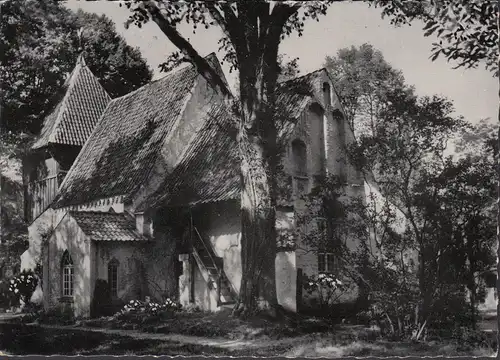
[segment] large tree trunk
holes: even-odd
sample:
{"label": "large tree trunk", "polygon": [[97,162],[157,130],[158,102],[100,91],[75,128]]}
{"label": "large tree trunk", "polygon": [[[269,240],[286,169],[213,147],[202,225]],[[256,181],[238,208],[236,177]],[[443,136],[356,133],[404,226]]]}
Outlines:
{"label": "large tree trunk", "polygon": [[[499,128],[497,138],[497,160],[496,158],[497,166],[497,280],[496,284],[497,298],[497,359],[500,359],[500,316],[498,316],[500,313],[500,126]],[[499,31],[500,29],[500,16],[499,18]],[[500,120],[500,109],[499,111],[499,122]],[[500,36],[499,38],[499,47],[500,45]]]}
{"label": "large tree trunk", "polygon": [[241,198],[241,213],[242,235],[241,239],[242,251],[242,277],[239,301],[234,313],[245,316],[253,314],[258,310],[272,310],[277,302],[274,264],[276,251],[275,208],[273,204],[271,193],[270,177],[265,173],[267,159],[263,158],[262,146],[258,144],[258,140],[254,140],[248,145],[252,146],[253,154],[247,153],[242,162],[241,173],[241,181],[243,186]]}
{"label": "large tree trunk", "polygon": [[[497,326],[497,359],[500,359],[500,316],[498,316],[500,313],[500,128],[499,126],[497,137],[497,152],[496,156],[497,174],[497,284]],[[500,33],[500,15],[497,18],[497,28]],[[498,118],[499,123],[500,121],[500,109],[499,107]],[[498,38],[498,45],[500,49],[500,35]],[[498,5],[500,8],[500,0],[498,0]],[[500,57],[498,63],[500,69]],[[499,93],[500,96],[500,90]]]}
{"label": "large tree trunk", "polygon": [[276,240],[276,176],[278,156],[276,134],[276,125],[273,118],[274,92],[277,78],[276,61],[269,61],[263,54],[257,62],[253,59],[240,66],[240,87],[242,111],[242,119],[238,137],[241,165],[241,215],[242,235],[241,239],[242,253],[242,277],[239,298],[234,313],[240,316],[247,316],[263,310],[275,316],[277,302],[275,272]]}

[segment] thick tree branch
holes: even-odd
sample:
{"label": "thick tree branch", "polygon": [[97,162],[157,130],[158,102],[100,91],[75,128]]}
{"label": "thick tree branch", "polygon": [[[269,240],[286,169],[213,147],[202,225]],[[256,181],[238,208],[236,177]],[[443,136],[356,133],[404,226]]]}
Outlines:
{"label": "thick tree branch", "polygon": [[[240,62],[240,56],[245,53],[245,46],[244,37],[242,36],[240,23],[234,12],[231,8],[230,4],[226,3],[219,3],[216,1],[207,1],[205,5],[211,16],[217,23],[220,27],[233,46],[237,57],[237,61]],[[222,12],[218,9],[217,5],[221,6]]]}
{"label": "thick tree branch", "polygon": [[185,39],[169,21],[165,19],[160,10],[155,4],[148,1],[143,3],[145,7],[151,16],[152,19],[173,44],[189,58],[196,67],[198,71],[207,81],[224,95],[229,97],[233,97],[225,82],[210,64],[194,48],[189,41]]}

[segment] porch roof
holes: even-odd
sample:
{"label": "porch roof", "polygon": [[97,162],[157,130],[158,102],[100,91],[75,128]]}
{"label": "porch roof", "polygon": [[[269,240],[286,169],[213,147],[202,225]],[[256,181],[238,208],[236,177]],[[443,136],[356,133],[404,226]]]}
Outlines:
{"label": "porch roof", "polygon": [[135,221],[133,217],[127,214],[121,213],[97,212],[71,211],[70,216],[74,218],[78,225],[87,236],[96,241],[146,241],[150,239],[137,231]]}

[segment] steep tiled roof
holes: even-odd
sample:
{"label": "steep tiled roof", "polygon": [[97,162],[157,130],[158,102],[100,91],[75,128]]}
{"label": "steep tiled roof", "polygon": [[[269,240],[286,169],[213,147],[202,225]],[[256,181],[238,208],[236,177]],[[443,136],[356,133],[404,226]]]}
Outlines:
{"label": "steep tiled roof", "polygon": [[64,85],[65,93],[63,98],[46,118],[39,136],[32,148],[35,149],[41,148],[51,143],[83,146],[83,145],[91,133],[105,108],[111,99],[97,79],[86,65],[82,56],[80,56],[73,71]]}
{"label": "steep tiled roof", "polygon": [[[166,76],[122,97],[112,100],[108,106],[90,138],[83,148],[61,186],[60,192],[53,205],[55,207],[81,203],[103,198],[134,193],[147,178],[160,152],[165,137],[170,131],[181,112],[193,88],[198,74],[192,65],[175,70]],[[207,60],[216,61],[215,55],[208,55]]]}
{"label": "steep tiled roof", "polygon": [[[106,109],[94,132],[84,147],[63,183],[53,207],[83,203],[112,196],[133,194],[146,179],[156,160],[166,135],[172,130],[172,126],[193,86],[197,73],[193,66],[178,70],[165,77],[121,98],[113,100]],[[158,205],[182,205],[236,199],[240,197],[239,157],[234,132],[228,131],[230,127],[230,111],[225,108],[223,104],[213,104],[212,108],[199,123],[204,124],[198,131],[196,136],[184,151],[171,173],[166,176],[158,190],[144,201],[137,210]],[[287,118],[297,119],[314,96],[311,91],[319,78],[319,72],[315,72],[281,84],[278,88],[277,101]],[[285,136],[293,125],[293,121],[282,129],[281,136]]]}
{"label": "steep tiled roof", "polygon": [[278,107],[278,114],[293,121],[283,121],[281,126],[279,128],[281,137],[287,137],[293,129],[296,121],[308,105],[310,104],[314,97],[314,91],[312,90],[319,86],[319,75],[321,70],[319,70],[300,77],[280,83],[277,88],[276,102]]}
{"label": "steep tiled roof", "polygon": [[136,230],[135,221],[131,216],[121,213],[87,212],[74,212],[70,212],[70,216],[74,218],[83,232],[93,240],[98,241],[145,241],[149,239],[146,236],[142,235]]}
{"label": "steep tiled roof", "polygon": [[[237,142],[233,131],[228,130],[231,126],[231,116],[229,110],[219,104],[213,106],[211,118],[198,133],[197,137],[191,144],[178,165],[159,188],[160,190],[153,194],[139,206],[138,211],[143,210],[147,207],[164,206],[173,206],[240,199],[240,165]],[[316,86],[318,71],[283,83],[278,88],[277,101],[280,111],[285,118],[296,119],[300,116],[313,97],[312,88]],[[296,121],[289,121],[286,126],[282,129],[281,136],[286,137],[293,128]]]}
{"label": "steep tiled roof", "polygon": [[144,203],[139,206],[139,210],[158,205],[166,205],[173,206],[238,199],[240,195],[239,172],[239,159],[235,137],[235,131],[231,131],[232,122],[230,112],[221,104],[214,104],[203,127],[199,130],[198,135],[190,144],[179,163],[167,177],[157,192],[151,195]]}

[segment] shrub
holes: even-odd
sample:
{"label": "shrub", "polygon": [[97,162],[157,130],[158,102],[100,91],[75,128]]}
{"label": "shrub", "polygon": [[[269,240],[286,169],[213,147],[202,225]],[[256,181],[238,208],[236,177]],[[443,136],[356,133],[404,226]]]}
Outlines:
{"label": "shrub", "polygon": [[137,300],[132,300],[127,304],[123,308],[120,313],[122,314],[131,313],[141,313],[156,314],[167,311],[173,312],[181,309],[181,305],[171,299],[167,299],[164,303],[148,302]]}
{"label": "shrub", "polygon": [[174,312],[181,310],[181,305],[169,299],[168,299],[162,303],[139,301],[141,300],[132,300],[123,307],[122,310],[115,314],[114,318],[128,323],[141,324],[154,323],[161,319],[171,318]]}
{"label": "shrub", "polygon": [[35,273],[31,270],[23,270],[20,274],[10,280],[9,291],[14,295],[14,299],[18,304],[21,299],[25,304],[29,303],[32,295],[35,290],[38,283],[38,278]]}
{"label": "shrub", "polygon": [[73,309],[70,304],[61,304],[41,313],[39,316],[39,322],[47,324],[52,324],[65,325],[74,324],[76,319],[75,318]]}
{"label": "shrub", "polygon": [[461,348],[467,350],[471,349],[489,347],[493,349],[496,349],[495,339],[489,339],[487,335],[484,331],[477,330],[473,330],[467,327],[456,327],[452,333],[452,337],[460,349]]}
{"label": "shrub", "polygon": [[15,302],[16,298],[9,288],[10,288],[10,281],[8,280],[0,280],[0,308],[5,308],[3,309],[10,308]]}
{"label": "shrub", "polygon": [[95,284],[94,293],[91,305],[91,317],[111,316],[114,312],[111,295],[107,281],[102,279],[97,279]]}
{"label": "shrub", "polygon": [[319,277],[309,277],[304,275],[303,283],[303,287],[306,292],[310,295],[315,294],[318,302],[318,307],[322,308],[322,309],[331,305],[340,297],[345,289],[344,285],[338,278],[331,274],[319,274]]}

